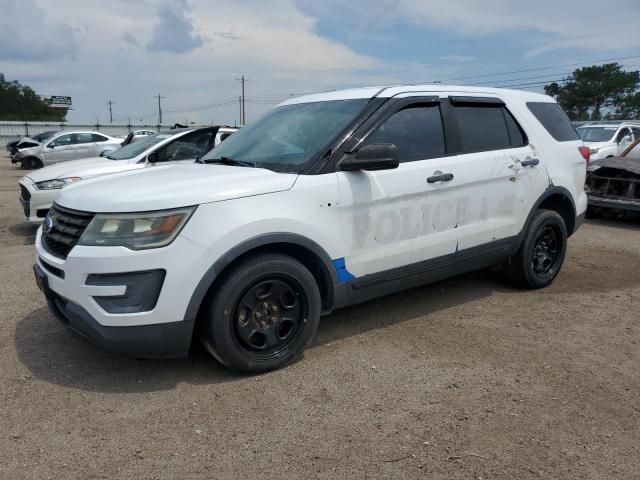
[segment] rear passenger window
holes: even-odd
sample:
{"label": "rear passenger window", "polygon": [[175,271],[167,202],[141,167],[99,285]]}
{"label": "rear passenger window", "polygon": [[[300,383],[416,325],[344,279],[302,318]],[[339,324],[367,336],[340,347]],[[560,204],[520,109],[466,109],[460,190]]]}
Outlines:
{"label": "rear passenger window", "polygon": [[502,108],[505,119],[507,126],[511,147],[520,147],[525,145],[527,141],[520,126],[511,114],[506,108]]}
{"label": "rear passenger window", "polygon": [[101,135],[97,134],[92,134],[92,138],[93,142],[102,142],[107,140],[107,138]]}
{"label": "rear passenger window", "polygon": [[554,139],[560,142],[579,140],[579,136],[561,107],[556,103],[534,102],[530,102],[526,105],[532,113]]}
{"label": "rear passenger window", "polygon": [[477,104],[479,105],[463,105],[454,107],[458,123],[463,151],[464,153],[487,151],[503,149],[511,147],[510,137],[502,107],[499,105],[495,105]]}
{"label": "rear passenger window", "polygon": [[445,143],[440,108],[436,105],[414,105],[397,112],[389,118],[374,132],[367,139],[365,144],[393,143],[398,149],[398,157],[400,162],[419,160],[440,157],[445,155]]}

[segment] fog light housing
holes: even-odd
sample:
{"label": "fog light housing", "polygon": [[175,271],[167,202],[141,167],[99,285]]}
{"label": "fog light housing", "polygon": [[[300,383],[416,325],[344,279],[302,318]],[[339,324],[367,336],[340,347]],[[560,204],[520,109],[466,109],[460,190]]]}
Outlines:
{"label": "fog light housing", "polygon": [[95,286],[126,286],[125,294],[116,296],[96,296],[92,297],[100,307],[108,313],[114,314],[140,313],[154,310],[167,272],[163,269],[122,273],[98,274],[91,274],[87,277],[86,285]]}

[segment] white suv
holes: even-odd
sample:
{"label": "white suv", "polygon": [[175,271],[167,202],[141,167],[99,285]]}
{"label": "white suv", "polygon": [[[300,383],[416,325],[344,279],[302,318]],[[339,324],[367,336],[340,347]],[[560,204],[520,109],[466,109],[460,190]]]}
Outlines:
{"label": "white suv", "polygon": [[64,188],[37,235],[35,275],[53,313],[70,327],[108,349],[141,357],[167,357],[187,354],[194,336],[202,339],[210,352],[230,369],[258,372],[280,367],[299,355],[313,336],[321,316],[341,307],[472,270],[501,265],[509,279],[526,288],[545,287],[557,276],[565,257],[567,238],[580,226],[588,202],[584,190],[588,153],[561,108],[548,96],[518,91],[425,85],[354,89],[311,95],[286,101],[209,152],[199,164],[163,166],[86,181]]}
{"label": "white suv", "polygon": [[599,160],[604,158],[620,156],[625,149],[634,141],[640,138],[640,122],[608,122],[583,125],[577,128],[578,133],[584,142],[591,150],[591,160]]}

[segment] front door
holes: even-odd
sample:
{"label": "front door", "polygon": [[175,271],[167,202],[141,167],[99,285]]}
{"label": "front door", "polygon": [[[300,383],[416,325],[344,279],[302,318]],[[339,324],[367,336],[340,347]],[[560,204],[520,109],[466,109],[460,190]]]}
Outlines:
{"label": "front door", "polygon": [[45,148],[45,155],[47,162],[49,165],[69,160],[74,159],[74,150],[77,144],[77,138],[76,134],[63,134],[49,142]]}
{"label": "front door", "polygon": [[396,169],[377,171],[337,172],[340,194],[340,207],[344,243],[347,248],[344,261],[346,270],[356,278],[416,263],[455,252],[457,243],[456,224],[457,205],[453,185],[437,173],[446,171],[450,160],[447,156],[439,99],[415,97],[402,100],[381,119],[366,127],[372,133],[366,133],[358,148],[369,144],[392,143],[398,147],[400,166]]}

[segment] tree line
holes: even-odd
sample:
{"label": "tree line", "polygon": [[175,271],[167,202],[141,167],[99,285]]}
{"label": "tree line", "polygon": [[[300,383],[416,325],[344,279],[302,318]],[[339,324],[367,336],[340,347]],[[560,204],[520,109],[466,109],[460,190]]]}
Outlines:
{"label": "tree line", "polygon": [[28,86],[20,84],[18,81],[10,81],[6,80],[4,75],[0,72],[0,120],[9,121],[52,121],[61,122],[65,121],[66,111],[54,109],[50,107]]}
{"label": "tree line", "polygon": [[545,92],[555,98],[565,111],[571,120],[579,121],[596,120],[640,119],[640,71],[625,71],[622,66],[617,63],[610,63],[585,67],[575,70],[572,75],[564,79],[561,83],[553,82],[544,87]]}

